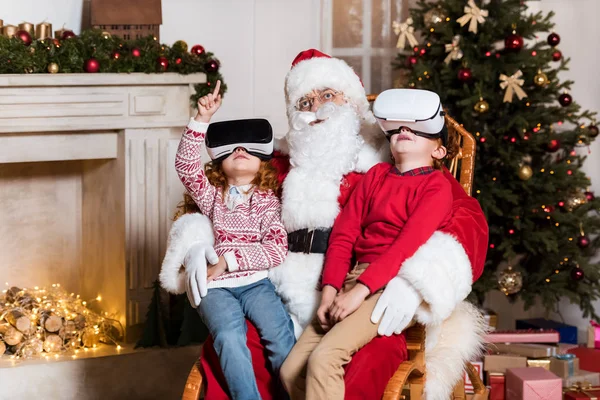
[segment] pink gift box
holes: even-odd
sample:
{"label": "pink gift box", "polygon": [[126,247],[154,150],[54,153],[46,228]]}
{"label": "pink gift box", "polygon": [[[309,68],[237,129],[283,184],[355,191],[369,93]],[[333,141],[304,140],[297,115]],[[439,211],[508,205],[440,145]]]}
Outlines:
{"label": "pink gift box", "polygon": [[506,400],[562,400],[562,380],[552,373],[543,368],[514,368],[508,370],[506,376]]}
{"label": "pink gift box", "polygon": [[527,329],[525,330],[501,331],[496,331],[489,333],[486,337],[486,341],[489,343],[559,343],[559,333],[554,330],[546,330],[540,329],[536,330],[532,329]]}

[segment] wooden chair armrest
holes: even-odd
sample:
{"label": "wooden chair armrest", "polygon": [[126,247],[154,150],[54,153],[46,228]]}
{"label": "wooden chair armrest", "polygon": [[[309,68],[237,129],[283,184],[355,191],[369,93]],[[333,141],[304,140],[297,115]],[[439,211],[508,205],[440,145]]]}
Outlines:
{"label": "wooden chair armrest", "polygon": [[202,375],[200,371],[201,365],[200,359],[197,360],[191,369],[186,382],[184,391],[182,396],[182,400],[198,400],[200,397],[203,381]]}

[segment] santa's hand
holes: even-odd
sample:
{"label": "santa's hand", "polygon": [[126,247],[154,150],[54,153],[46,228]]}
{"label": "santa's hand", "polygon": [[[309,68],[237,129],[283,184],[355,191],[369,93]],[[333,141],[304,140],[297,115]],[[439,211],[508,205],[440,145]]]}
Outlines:
{"label": "santa's hand", "polygon": [[209,264],[216,264],[218,261],[218,257],[212,246],[204,243],[195,243],[188,251],[184,260],[185,274],[185,280],[186,292],[190,303],[194,309],[199,306],[202,297],[206,296],[207,292],[207,260]]}
{"label": "santa's hand", "polygon": [[381,320],[378,330],[379,335],[391,336],[393,333],[399,334],[408,326],[413,318],[418,307],[422,301],[422,297],[409,282],[403,278],[396,276],[388,284],[377,302],[371,316],[371,320],[375,325]]}

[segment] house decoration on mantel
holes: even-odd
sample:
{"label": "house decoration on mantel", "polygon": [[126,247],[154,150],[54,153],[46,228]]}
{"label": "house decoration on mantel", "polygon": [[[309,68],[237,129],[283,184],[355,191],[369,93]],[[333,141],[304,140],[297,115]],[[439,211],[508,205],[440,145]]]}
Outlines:
{"label": "house decoration on mantel", "polygon": [[126,40],[137,39],[152,35],[160,41],[159,33],[162,22],[162,13],[161,0],[91,0],[90,10],[91,22],[92,27],[103,31]]}

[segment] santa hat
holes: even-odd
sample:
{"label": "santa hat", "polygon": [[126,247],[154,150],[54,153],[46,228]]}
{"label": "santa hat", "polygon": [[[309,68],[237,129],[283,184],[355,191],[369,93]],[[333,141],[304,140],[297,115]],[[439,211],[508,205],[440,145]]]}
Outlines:
{"label": "santa hat", "polygon": [[357,111],[365,120],[373,122],[374,118],[370,111],[364,87],[359,77],[349,65],[343,60],[331,57],[315,49],[311,49],[300,52],[293,61],[291,70],[287,74],[285,82],[285,90],[288,116],[294,111],[298,100],[314,89],[323,89],[328,88],[342,92],[349,102],[357,107]]}

